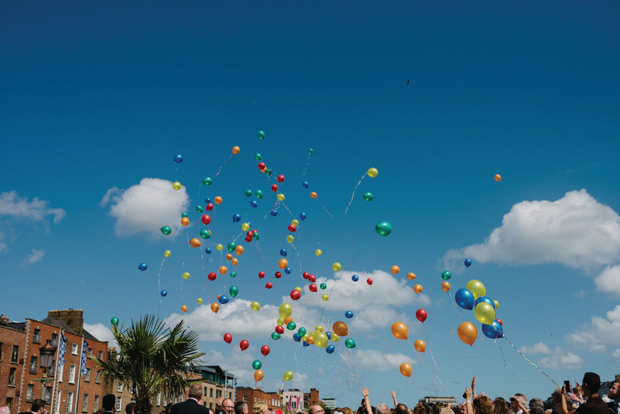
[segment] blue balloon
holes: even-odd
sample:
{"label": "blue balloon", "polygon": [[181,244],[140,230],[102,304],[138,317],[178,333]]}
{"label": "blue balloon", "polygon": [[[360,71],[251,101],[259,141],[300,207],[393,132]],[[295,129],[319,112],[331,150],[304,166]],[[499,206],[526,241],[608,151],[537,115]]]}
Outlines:
{"label": "blue balloon", "polygon": [[271,210],[270,212],[271,216],[275,217],[276,215],[277,217],[278,211],[276,210]]}
{"label": "blue balloon", "polygon": [[495,339],[503,337],[503,329],[500,323],[496,321],[495,321],[490,325],[483,324],[482,326],[482,330],[485,336],[486,336],[491,339]]}
{"label": "blue balloon", "polygon": [[473,262],[469,259],[465,259],[464,263],[465,267],[470,267],[472,263]]}
{"label": "blue balloon", "polygon": [[301,341],[301,337],[298,333],[294,333],[293,335],[293,339],[297,342],[300,342]]}
{"label": "blue balloon", "polygon": [[329,337],[327,338],[331,340],[331,332],[326,332],[326,336]]}
{"label": "blue balloon", "polygon": [[458,305],[462,308],[470,310],[473,309],[475,301],[473,293],[469,289],[463,288],[457,291],[455,295],[455,300]]}
{"label": "blue balloon", "polygon": [[305,347],[309,346],[309,343],[307,341],[303,341],[303,346]]}
{"label": "blue balloon", "polygon": [[255,208],[258,207],[258,202],[256,200],[252,200],[250,203],[251,206]]}
{"label": "blue balloon", "polygon": [[287,250],[283,248],[280,251],[280,255],[284,257],[288,256],[287,255]]}
{"label": "blue balloon", "polygon": [[211,199],[209,198],[205,198],[205,202],[206,204],[210,204],[211,203]]}
{"label": "blue balloon", "polygon": [[138,267],[139,270],[143,271],[147,270],[147,266],[148,267],[146,263],[140,263]]}
{"label": "blue balloon", "polygon": [[348,311],[346,312],[345,313],[345,317],[348,318],[352,318],[354,315],[352,311]]}
{"label": "blue balloon", "polygon": [[328,354],[332,354],[335,350],[335,346],[333,345],[329,345],[328,347],[327,345],[326,351]]}
{"label": "blue balloon", "polygon": [[491,305],[495,310],[495,305],[492,299],[487,296],[482,296],[484,297],[479,297],[475,302],[475,306],[482,302],[485,302]]}
{"label": "blue balloon", "polygon": [[174,162],[179,163],[181,163],[183,160],[183,156],[180,154],[178,154],[174,156]]}
{"label": "blue balloon", "polygon": [[162,290],[160,294],[161,294],[162,297],[168,296],[166,295],[168,294],[166,290]]}
{"label": "blue balloon", "polygon": [[352,274],[352,279],[355,283],[356,282],[359,280],[359,276],[355,274],[353,276]]}
{"label": "blue balloon", "polygon": [[304,188],[308,188],[309,187],[309,183],[306,181],[305,180],[302,184]]}
{"label": "blue balloon", "polygon": [[239,222],[241,219],[241,215],[237,213],[235,214],[234,214],[232,218],[233,222]]}
{"label": "blue balloon", "polygon": [[292,271],[293,270],[289,267],[288,267],[284,269],[286,274],[290,274]]}
{"label": "blue balloon", "polygon": [[208,248],[205,248],[205,253],[210,254],[211,254],[212,250],[210,247],[206,247]]}
{"label": "blue balloon", "polygon": [[222,304],[224,304],[228,303],[230,299],[225,295],[221,295],[219,298],[219,302]]}
{"label": "blue balloon", "polygon": [[302,212],[299,216],[302,221],[306,219],[307,216],[306,213]]}

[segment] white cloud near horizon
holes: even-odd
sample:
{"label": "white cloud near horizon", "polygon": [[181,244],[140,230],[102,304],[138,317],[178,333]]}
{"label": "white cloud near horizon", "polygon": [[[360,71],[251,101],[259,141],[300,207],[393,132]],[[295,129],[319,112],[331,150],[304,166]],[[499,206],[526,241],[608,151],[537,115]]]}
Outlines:
{"label": "white cloud near horizon", "polygon": [[[189,204],[189,197],[184,186],[179,190],[173,190],[171,181],[155,178],[143,178],[140,183],[132,186],[125,190],[114,187],[109,189],[100,202],[101,208],[111,204],[109,214],[116,219],[115,230],[116,235],[120,237],[127,237],[139,233],[147,232],[154,236],[161,235],[160,227],[169,226],[174,229],[178,225],[181,215],[187,208]],[[176,232],[174,230],[170,236],[174,236]]]}
{"label": "white cloud near horizon", "polygon": [[360,349],[351,357],[350,363],[354,363],[357,369],[368,371],[374,371],[383,372],[398,369],[402,363],[406,362],[413,366],[418,363],[410,357],[401,353],[387,353],[378,350]]}
{"label": "white cloud near horizon", "polygon": [[40,261],[44,257],[45,253],[45,251],[41,249],[32,249],[30,254],[26,257],[22,263],[23,266],[30,265]]}
{"label": "white cloud near horizon", "polygon": [[585,268],[616,263],[620,260],[620,217],[613,209],[600,203],[583,190],[567,192],[562,198],[555,201],[523,201],[514,205],[503,218],[501,226],[493,230],[487,239],[482,243],[448,251],[444,256],[444,263],[451,266],[467,257],[482,263],[491,262],[503,264],[537,264],[553,262],[576,268]]}
{"label": "white cloud near horizon", "polygon": [[590,323],[586,326],[582,327],[577,331],[567,336],[568,340],[592,352],[602,353],[607,351],[607,346],[617,346],[620,342],[620,304],[606,313],[606,318],[596,316],[592,318]]}
{"label": "white cloud near horizon", "polygon": [[112,332],[110,328],[101,323],[92,324],[84,323],[84,329],[87,331],[100,341],[104,342],[108,342],[108,347],[118,347]]}
{"label": "white cloud near horizon", "polygon": [[617,265],[612,267],[608,267],[603,270],[595,279],[595,283],[598,290],[613,294],[620,297],[620,264]]}
{"label": "white cloud near horizon", "polygon": [[566,351],[559,347],[552,348],[541,342],[540,342],[530,346],[524,346],[519,349],[523,354],[541,354],[546,355],[537,362],[542,368],[561,369],[577,369],[582,367],[585,361],[579,356],[571,352]]}

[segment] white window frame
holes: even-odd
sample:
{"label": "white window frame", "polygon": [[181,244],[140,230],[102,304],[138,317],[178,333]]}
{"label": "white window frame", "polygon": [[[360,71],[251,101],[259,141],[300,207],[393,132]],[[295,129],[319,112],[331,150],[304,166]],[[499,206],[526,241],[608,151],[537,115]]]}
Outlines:
{"label": "white window frame", "polygon": [[76,343],[72,343],[72,355],[78,355],[78,344]]}
{"label": "white window frame", "polygon": [[116,399],[116,411],[119,412],[122,410],[122,398],[121,396],[117,396]]}
{"label": "white window frame", "polygon": [[122,393],[123,391],[123,383],[120,383],[120,381],[117,385],[117,392]]}
{"label": "white window frame", "polygon": [[57,374],[58,380],[59,382],[63,382],[63,378],[64,364],[63,365],[59,365]]}
{"label": "white window frame", "polygon": [[69,390],[67,397],[67,413],[71,413],[73,409],[73,397],[74,393],[70,391]]}
{"label": "white window frame", "polygon": [[76,366],[73,364],[72,364],[70,365],[70,369],[68,381],[69,384],[75,384],[75,383]]}
{"label": "white window frame", "polygon": [[88,402],[89,396],[88,394],[84,394],[83,397],[83,401],[82,410],[83,414],[84,412],[88,412]]}
{"label": "white window frame", "polygon": [[54,410],[54,414],[59,414],[60,410],[60,406],[61,396],[62,395],[61,390],[57,390],[56,402]]}
{"label": "white window frame", "polygon": [[99,401],[100,397],[99,395],[95,395],[94,397],[93,410],[95,413],[99,408]]}

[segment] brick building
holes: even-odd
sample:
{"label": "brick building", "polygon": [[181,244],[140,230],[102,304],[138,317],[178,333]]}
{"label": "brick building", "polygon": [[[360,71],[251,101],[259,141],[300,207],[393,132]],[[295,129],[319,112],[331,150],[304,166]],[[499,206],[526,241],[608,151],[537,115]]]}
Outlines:
{"label": "brick building", "polygon": [[245,402],[248,404],[249,412],[253,414],[254,404],[261,402],[266,404],[270,410],[281,409],[282,404],[281,401],[281,396],[276,392],[264,392],[261,388],[237,387],[236,394],[236,400]]}
{"label": "brick building", "polygon": [[318,390],[314,388],[310,388],[310,392],[308,393],[304,393],[304,404],[307,408],[311,406],[312,405],[318,404],[321,402]]}
{"label": "brick building", "polygon": [[8,405],[12,412],[16,412],[20,393],[20,388],[22,373],[24,366],[23,349],[25,342],[26,335],[24,331],[20,329],[10,325],[8,317],[0,316],[0,405]]}

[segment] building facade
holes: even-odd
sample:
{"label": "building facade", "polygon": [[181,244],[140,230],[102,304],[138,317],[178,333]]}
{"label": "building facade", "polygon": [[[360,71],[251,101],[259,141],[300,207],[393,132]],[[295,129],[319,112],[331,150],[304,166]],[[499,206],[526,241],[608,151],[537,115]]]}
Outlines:
{"label": "building facade", "polygon": [[312,405],[318,404],[321,402],[318,390],[314,388],[310,388],[310,390],[308,393],[304,393],[304,404],[306,408],[308,408]]}
{"label": "building facade", "polygon": [[254,405],[258,403],[264,403],[271,410],[281,409],[281,396],[276,392],[264,392],[261,388],[237,387],[237,401],[242,401],[248,403],[249,412],[253,414]]}

